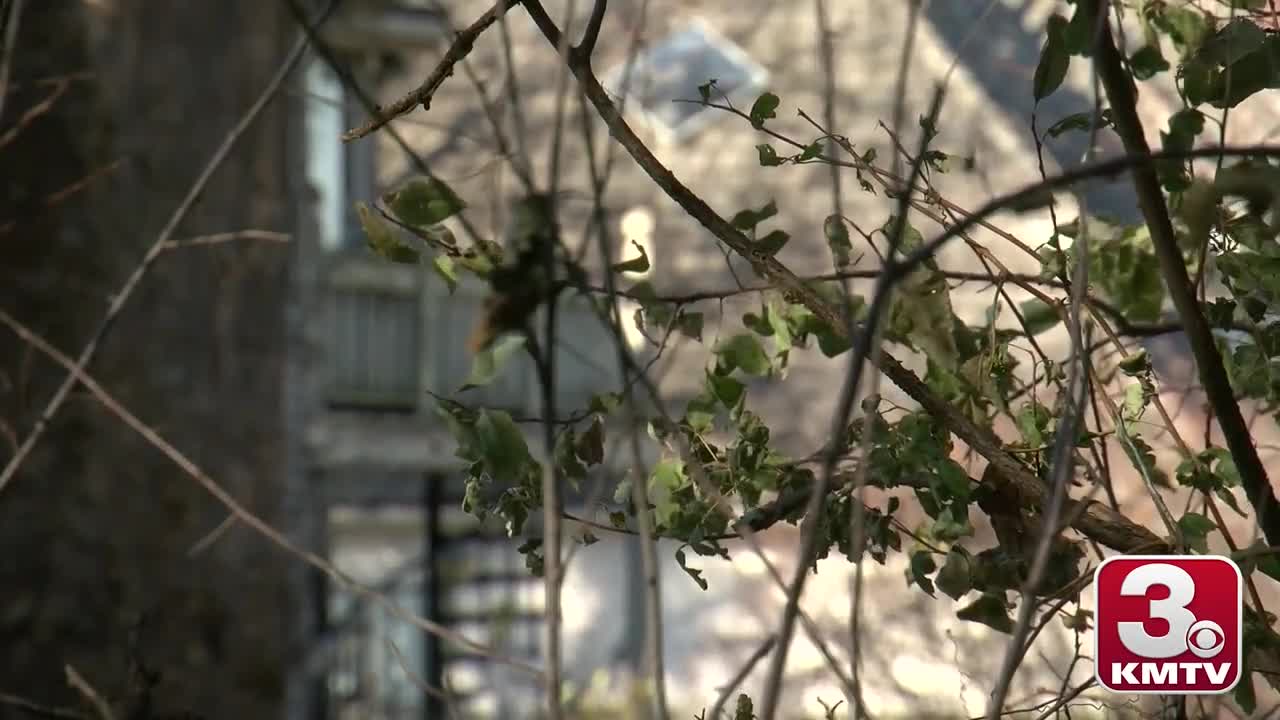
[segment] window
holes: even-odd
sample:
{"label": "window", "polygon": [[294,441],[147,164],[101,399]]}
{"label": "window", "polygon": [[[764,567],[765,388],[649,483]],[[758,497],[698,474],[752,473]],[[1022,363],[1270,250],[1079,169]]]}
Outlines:
{"label": "window", "polygon": [[[339,570],[389,596],[406,610],[445,625],[508,656],[536,663],[541,655],[542,591],[540,581],[529,574],[515,546],[497,523],[483,525],[460,510],[462,484],[449,476],[430,476],[425,482],[422,503],[415,506],[403,502],[350,504],[338,503],[327,513],[330,556]],[[329,585],[326,601],[331,652],[326,682],[327,720],[381,720],[446,717],[438,701],[422,688],[447,689],[460,716],[527,718],[522,709],[537,707],[538,687],[533,679],[519,671],[468,654],[425,632],[378,604]]]}
{"label": "window", "polygon": [[304,91],[307,97],[307,155],[306,160],[308,181],[317,195],[318,245],[327,252],[364,248],[363,234],[353,205],[357,201],[368,201],[376,193],[375,164],[377,138],[370,138],[351,143],[341,143],[340,134],[361,121],[360,105],[354,93],[347,88],[338,73],[323,58],[313,58],[307,65],[304,82]]}
{"label": "window", "polygon": [[406,294],[387,288],[340,287],[334,290],[330,341],[334,351],[331,364],[333,374],[330,399],[334,405],[411,411],[416,408],[420,390],[419,375],[419,300],[416,294]]}
{"label": "window", "polygon": [[[306,68],[307,115],[307,176],[316,194],[317,244],[323,252],[322,269],[327,287],[323,341],[330,407],[334,409],[415,414],[431,408],[426,391],[452,397],[469,378],[473,358],[466,341],[480,320],[486,289],[481,282],[465,283],[452,295],[427,267],[394,264],[372,257],[365,248],[365,240],[354,206],[356,202],[370,202],[379,195],[375,156],[379,145],[376,136],[344,145],[339,135],[363,118],[361,107],[340,76],[321,59],[314,59]],[[585,299],[565,296],[558,305],[561,316],[557,344],[557,380],[560,410],[584,406],[594,394],[618,389],[616,360],[610,332]],[[492,384],[470,390],[458,399],[468,403],[501,408],[516,414],[529,414],[539,406],[536,374],[531,360],[523,354],[513,357]]]}
{"label": "window", "polygon": [[[362,720],[366,718],[422,717],[424,698],[418,684],[424,676],[427,656],[423,633],[381,607],[342,591],[330,591],[327,604],[331,630],[338,634],[328,679],[329,717],[335,720]],[[329,532],[332,560],[337,568],[362,583],[380,590],[406,611],[422,615],[424,608],[422,514],[415,509],[394,507],[373,509],[335,508],[329,514]]]}
{"label": "window", "polygon": [[711,97],[718,101],[726,95],[736,102],[753,100],[753,95],[763,89],[768,77],[767,71],[751,59],[744,50],[701,21],[694,21],[638,54],[631,66],[624,62],[611,69],[602,79],[604,86],[618,96],[629,97],[629,110],[635,113],[664,140],[678,142],[690,139],[717,116],[724,114],[695,103],[675,101],[699,99],[698,87],[713,79],[717,81]]}

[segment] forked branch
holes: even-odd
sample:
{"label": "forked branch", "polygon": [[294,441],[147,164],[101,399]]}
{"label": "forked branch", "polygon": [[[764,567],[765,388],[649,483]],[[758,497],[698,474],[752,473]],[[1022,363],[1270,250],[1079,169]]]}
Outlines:
{"label": "forked branch", "polygon": [[[567,61],[581,88],[614,137],[646,173],[677,204],[727,246],[750,263],[758,274],[783,290],[789,300],[803,305],[845,339],[850,338],[847,323],[838,310],[774,257],[755,248],[749,239],[682,183],[654,155],[629,126],[592,71],[585,55],[571,53]],[[994,465],[1034,508],[1046,498],[1049,489],[1030,469],[1006,451],[998,437],[991,430],[981,427],[929,389],[923,381],[889,353],[878,353],[878,368],[940,423]],[[1067,503],[1063,513],[1074,518],[1073,527],[1092,539],[1115,550],[1158,552],[1167,544],[1148,529],[1095,501]],[[524,6],[552,48],[560,48],[561,31],[537,0],[525,0]]]}

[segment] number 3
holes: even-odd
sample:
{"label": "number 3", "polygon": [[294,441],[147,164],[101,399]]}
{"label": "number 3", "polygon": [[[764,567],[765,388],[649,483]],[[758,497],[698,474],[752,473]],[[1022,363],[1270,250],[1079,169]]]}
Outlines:
{"label": "number 3", "polygon": [[1191,576],[1179,567],[1166,564],[1153,564],[1142,566],[1129,573],[1123,582],[1120,591],[1123,596],[1143,596],[1152,585],[1162,585],[1170,590],[1169,598],[1149,601],[1148,617],[1162,619],[1169,623],[1169,631],[1162,636],[1151,636],[1145,630],[1142,622],[1121,622],[1117,624],[1121,641],[1128,650],[1145,657],[1159,659],[1180,655],[1188,649],[1186,638],[1188,630],[1196,621],[1195,615],[1186,608],[1195,595],[1195,584]]}

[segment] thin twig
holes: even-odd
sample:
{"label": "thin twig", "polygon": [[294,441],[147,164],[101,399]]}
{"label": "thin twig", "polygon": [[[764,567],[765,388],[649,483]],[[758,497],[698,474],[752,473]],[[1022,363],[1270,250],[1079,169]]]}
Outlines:
{"label": "thin twig", "polygon": [[67,684],[81,694],[95,710],[100,720],[115,720],[115,715],[109,704],[72,665],[68,664],[63,666]]}
{"label": "thin twig", "polygon": [[607,0],[595,0],[592,11],[582,38],[576,49],[583,56],[589,58],[596,45],[606,10],[607,6]]}
{"label": "thin twig", "polygon": [[1241,483],[1269,544],[1280,544],[1280,509],[1265,468],[1253,444],[1251,434],[1237,402],[1214,337],[1196,299],[1165,201],[1159,180],[1136,108],[1134,83],[1112,38],[1109,18],[1110,4],[1095,3],[1096,21],[1101,28],[1095,60],[1109,99],[1117,132],[1130,155],[1144,159],[1132,168],[1132,179],[1167,289],[1182,322],[1198,368],[1203,388],[1241,477]]}
{"label": "thin twig", "polygon": [[391,638],[386,638],[385,643],[394,656],[400,668],[415,686],[419,688],[424,694],[437,699],[443,703],[447,716],[452,720],[458,720],[458,714],[453,696],[446,689],[434,687],[424,678],[409,666],[403,654]]}
{"label": "thin twig", "polygon": [[7,16],[3,18],[4,26],[4,32],[2,44],[0,44],[0,118],[3,117],[4,102],[8,92],[9,78],[16,49],[21,15],[23,8],[24,0],[12,0],[9,6]]}
{"label": "thin twig", "polygon": [[190,247],[216,245],[245,240],[259,241],[273,243],[289,243],[293,237],[287,233],[253,229],[204,235],[180,240],[167,241],[164,246],[164,250],[173,250]]}
{"label": "thin twig", "polygon": [[377,107],[372,117],[362,125],[343,134],[342,139],[348,142],[362,138],[378,130],[397,117],[411,111],[418,106],[429,109],[432,98],[444,81],[453,74],[454,67],[470,53],[477,38],[520,0],[498,0],[498,2],[469,26],[458,33],[452,45],[435,69],[421,85],[385,107]]}
{"label": "thin twig", "polygon": [[0,692],[0,705],[11,707],[39,717],[50,718],[57,720],[86,720],[86,716],[78,711],[68,708],[55,707],[39,703],[32,700],[8,693]]}
{"label": "thin twig", "polygon": [[[721,241],[750,261],[755,271],[776,284],[840,335],[848,339],[847,322],[833,306],[772,256],[755,250],[750,240],[678,180],[637,137],[588,66],[571,56],[572,68],[583,91],[620,144],[665,193]],[[917,375],[888,353],[881,356],[882,370],[899,387],[949,430],[997,467],[1036,506],[1048,488],[1028,468],[1004,449],[1003,444],[989,428],[981,427],[927,387]],[[1075,526],[1094,540],[1117,549],[1139,546],[1163,547],[1163,543],[1152,532],[1105,506],[1090,502],[1076,518]],[[538,1],[530,0],[524,4],[548,42],[558,48],[560,32]],[[1133,163],[1130,158],[1090,166],[1089,172],[1076,172],[1076,178],[1109,170],[1113,173]],[[1023,198],[1005,197],[1002,204],[989,204],[980,215],[966,217],[967,229],[994,212]],[[931,254],[920,249],[897,265],[906,272]],[[953,227],[946,236],[927,245],[935,247],[959,232]],[[1274,148],[1270,154],[1280,156],[1280,148]],[[1067,185],[1068,172],[1060,182]]]}
{"label": "thin twig", "polygon": [[212,495],[238,520],[275,545],[320,571],[345,589],[377,603],[396,617],[451,642],[472,653],[516,668],[537,676],[541,674],[539,669],[523,661],[501,655],[491,648],[475,642],[444,626],[407,612],[387,596],[349,577],[326,560],[312,552],[303,549],[244,507],[196,464],[167,440],[130,411],[71,359],[4,311],[0,309],[0,323],[8,327],[22,340],[64,368],[75,382],[82,384],[99,403],[165,456]]}
{"label": "thin twig", "polygon": [[[799,601],[818,548],[817,541],[824,509],[823,503],[838,461],[840,440],[847,430],[849,417],[859,390],[864,370],[869,362],[874,368],[883,366],[888,355],[882,352],[884,325],[881,321],[887,314],[898,281],[902,276],[893,272],[908,225],[906,217],[912,193],[908,191],[899,196],[889,235],[889,247],[885,259],[887,270],[878,282],[862,329],[855,328],[851,317],[845,317],[844,328],[852,343],[849,361],[829,431],[830,449],[826,456],[802,524],[799,556],[779,631],[779,647],[772,659],[762,705],[762,718],[774,719],[781,697],[783,675]],[[927,130],[922,130],[920,149],[911,167],[907,187],[914,187],[924,167],[925,150],[932,138]],[[935,93],[928,117],[930,128],[936,120],[944,100],[941,88]],[[854,708],[860,714],[866,714],[865,708]],[[858,475],[865,483],[865,472]]]}
{"label": "thin twig", "polygon": [[[118,159],[94,169],[82,177],[75,180],[44,197],[43,205],[45,209],[53,208],[87,187],[96,180],[116,170],[123,164],[123,160]],[[12,219],[0,224],[0,235],[7,234],[17,226],[18,220]]]}
{"label": "thin twig", "polygon": [[[1085,218],[1087,214],[1084,197],[1076,196],[1080,207],[1080,231],[1074,245],[1075,265],[1069,279],[1062,269],[1062,279],[1069,287],[1069,309],[1065,317],[1069,338],[1069,352],[1078,360],[1071,363],[1064,395],[1059,401],[1060,410],[1050,458],[1052,496],[1043,517],[1043,523],[1031,566],[1021,592],[1021,602],[1011,638],[1008,644],[987,711],[987,720],[995,720],[1002,710],[1016,672],[1032,642],[1028,637],[1035,607],[1033,597],[1047,570],[1053,543],[1062,530],[1059,522],[1068,484],[1074,475],[1075,447],[1079,427],[1082,423],[1090,373],[1089,356],[1082,352],[1085,342],[1082,327],[1082,312],[1087,296],[1090,243]],[[1089,141],[1082,162],[1088,163],[1096,143],[1102,96],[1095,65],[1094,80],[1094,104]],[[1054,225],[1054,246],[1062,255],[1057,243],[1057,218],[1050,202],[1051,215]],[[1042,179],[1044,172],[1038,137],[1036,141]]]}
{"label": "thin twig", "polygon": [[236,519],[234,515],[230,515],[225,518],[212,530],[200,539],[189,548],[187,552],[187,557],[194,557],[203,553],[225,535],[236,523]]}
{"label": "thin twig", "polygon": [[[287,0],[286,4],[314,50],[340,80],[345,91],[349,91],[366,110],[372,114],[378,112],[378,107],[372,95],[364,88],[325,40],[318,30],[325,16],[314,22],[309,20],[299,0]],[[387,126],[387,133],[409,161],[415,171],[430,179],[436,178],[425,159],[413,149],[405,138],[394,126]],[[468,218],[465,212],[459,212],[454,218],[464,233],[475,243],[481,237],[474,225]],[[346,107],[345,100],[342,107]]]}
{"label": "thin twig", "polygon": [[[630,445],[634,467],[638,475],[632,479],[632,501],[636,509],[644,592],[645,661],[654,691],[651,716],[663,720],[669,717],[665,679],[661,583],[653,518],[649,511],[647,476],[637,428],[641,426],[641,416],[635,400],[634,384],[627,377],[636,364],[622,328],[622,317],[614,272],[605,273],[605,289],[610,300],[606,318],[615,349],[619,375],[623,382],[623,408],[631,428]],[[580,96],[585,154],[593,188],[593,213],[598,250],[606,268],[613,264],[618,251],[617,244],[612,242],[604,216],[603,197],[609,177],[610,157],[606,157],[605,168],[597,168],[595,147],[586,98]],[[597,0],[596,10],[604,5],[604,0]]]}
{"label": "thin twig", "polygon": [[[28,126],[37,119],[50,111],[58,100],[65,94],[71,84],[70,80],[65,79],[54,84],[53,90],[44,99],[27,109],[10,128],[0,135],[0,150],[8,145]],[[4,100],[0,96],[0,101]]]}
{"label": "thin twig", "polygon": [[709,720],[719,720],[724,707],[732,693],[738,688],[760,660],[770,653],[777,641],[777,635],[770,635],[750,656],[730,681],[721,689],[720,693],[710,711],[705,717]]}
{"label": "thin twig", "polygon": [[162,254],[171,237],[237,143],[275,95],[306,49],[306,38],[304,34],[296,40],[293,47],[259,96],[228,134],[208,162],[142,259],[119,290],[112,297],[104,316],[77,358],[75,365],[76,372],[69,373],[52,397],[22,444],[0,473],[0,493],[4,490],[54,418],[76,383],[76,375],[86,369],[92,361],[101,343],[114,324],[124,306],[154,263]]}

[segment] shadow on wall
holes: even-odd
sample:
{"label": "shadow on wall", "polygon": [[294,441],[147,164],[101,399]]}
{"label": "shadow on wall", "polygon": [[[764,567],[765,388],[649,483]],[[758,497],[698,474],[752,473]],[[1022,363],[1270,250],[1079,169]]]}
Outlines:
{"label": "shadow on wall", "polygon": [[[930,22],[935,33],[959,59],[960,63],[971,73],[995,106],[1006,113],[1029,132],[1031,114],[1035,111],[1040,132],[1067,115],[1088,111],[1094,104],[1092,97],[1080,92],[1067,83],[1036,105],[1031,93],[1034,71],[1039,59],[1043,35],[1041,23],[1032,31],[1026,30],[1027,2],[1013,9],[998,0],[993,0],[993,7],[986,11],[986,3],[925,3],[924,18]],[[1103,215],[1123,221],[1139,220],[1136,197],[1127,182],[1099,180],[1077,186],[1092,214]],[[1061,169],[1079,166],[1087,146],[1087,133],[1070,133],[1046,141],[1045,152]],[[998,39],[993,42],[965,41],[975,28],[975,23],[980,23],[982,37]],[[1100,149],[1095,159],[1101,160],[1115,153]]]}

